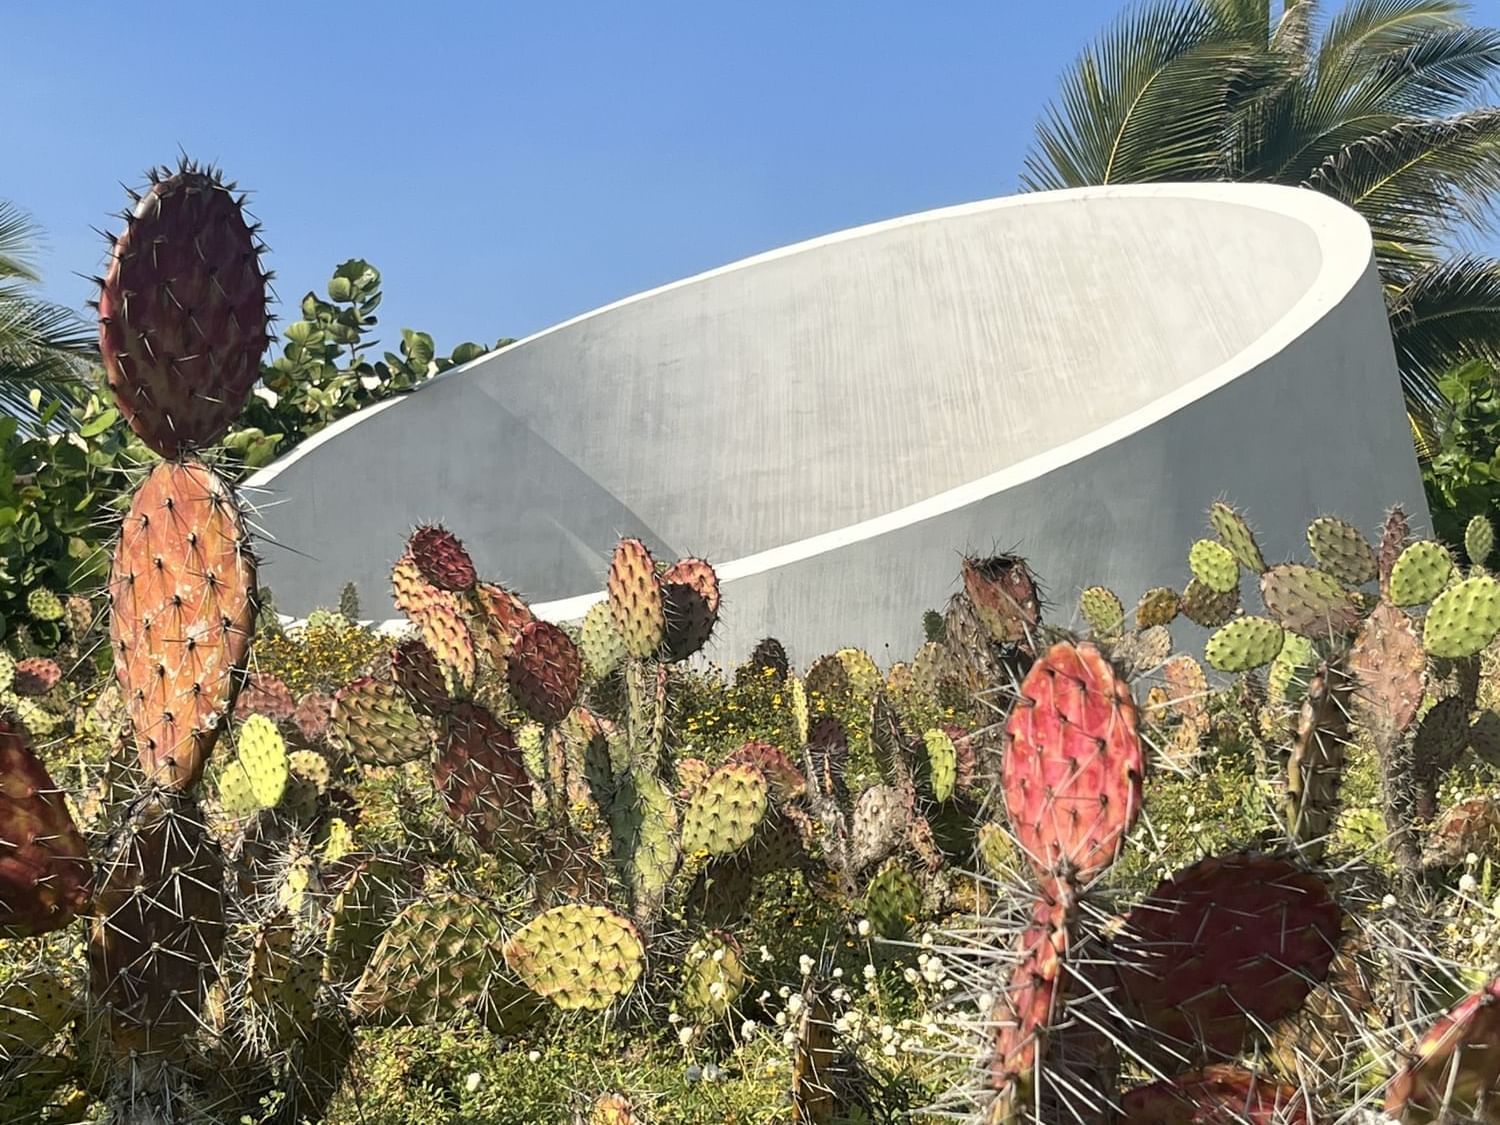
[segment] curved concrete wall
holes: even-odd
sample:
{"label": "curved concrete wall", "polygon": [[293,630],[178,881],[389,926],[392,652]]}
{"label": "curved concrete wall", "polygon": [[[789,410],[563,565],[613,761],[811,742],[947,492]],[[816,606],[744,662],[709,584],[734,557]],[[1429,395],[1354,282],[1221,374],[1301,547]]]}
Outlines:
{"label": "curved concrete wall", "polygon": [[617,536],[640,535],[664,558],[700,553],[718,564],[726,589],[716,659],[738,660],[762,634],[780,635],[801,659],[846,643],[905,656],[920,642],[920,615],[955,589],[959,553],[997,547],[1024,552],[1067,610],[1079,586],[1102,580],[1130,599],[1149,586],[1185,580],[1185,548],[1202,530],[1206,502],[1221,494],[1250,509],[1271,554],[1295,552],[1308,517],[1329,509],[1370,526],[1393,501],[1426,518],[1367,228],[1354,213],[1316,193],[1259,185],[1163,185],[1024,195],[915,215],[791,246],[611,305],[514,344],[327,430],[248,482],[279,607],[300,615],[356,580],[371,612],[384,611],[389,568],[412,524],[441,519],[465,539],[483,571],[520,590],[556,619],[578,618],[595,597]]}

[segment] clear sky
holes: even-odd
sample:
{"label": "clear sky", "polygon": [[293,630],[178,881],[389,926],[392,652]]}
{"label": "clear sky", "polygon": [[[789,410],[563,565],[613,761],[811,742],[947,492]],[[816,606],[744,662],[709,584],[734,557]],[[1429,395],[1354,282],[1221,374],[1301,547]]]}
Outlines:
{"label": "clear sky", "polygon": [[[42,260],[49,296],[78,306],[105,250],[97,235],[150,164],[174,160],[179,149],[217,163],[252,191],[282,298],[292,305],[349,256],[369,259],[385,276],[382,335],[404,326],[431,331],[445,350],[461,340],[525,334],[622,296],[802,238],[907,212],[1013,192],[1034,121],[1066,64],[1122,6],[1114,0],[911,0],[824,0],[459,3],[454,0],[222,4],[204,0],[158,0],[146,5],[93,0],[0,1],[0,95],[5,105],[0,195],[26,207],[48,232]],[[1500,0],[1474,4],[1475,22],[1500,23]]]}

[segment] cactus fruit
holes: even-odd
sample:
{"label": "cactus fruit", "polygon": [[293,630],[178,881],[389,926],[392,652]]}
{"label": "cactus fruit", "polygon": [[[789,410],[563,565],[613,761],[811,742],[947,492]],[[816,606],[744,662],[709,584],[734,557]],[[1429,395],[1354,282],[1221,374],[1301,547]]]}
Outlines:
{"label": "cactus fruit", "polygon": [[1167,1078],[1127,1092],[1123,1097],[1121,1125],[1315,1125],[1306,1095],[1294,1087],[1281,1084],[1234,1065],[1215,1064],[1190,1073]]}
{"label": "cactus fruit", "polygon": [[608,601],[601,601],[592,606],[586,614],[581,627],[579,646],[585,667],[592,678],[598,680],[608,676],[623,663],[627,656],[624,639],[616,625]]}
{"label": "cactus fruit", "polygon": [[62,600],[52,591],[38,587],[29,592],[27,598],[27,611],[34,620],[41,622],[54,622],[62,620],[65,615],[65,609]]}
{"label": "cactus fruit", "polygon": [[613,554],[607,580],[608,600],[615,623],[624,639],[627,653],[635,659],[649,659],[655,656],[666,638],[667,624],[663,592],[653,558],[640,539],[626,538],[620,541]]}
{"label": "cactus fruit", "polygon": [[1343,922],[1342,912],[1322,880],[1285,860],[1241,854],[1207,858],[1167,879],[1127,916],[1123,934],[1116,942],[1118,979],[1133,1016],[1178,1050],[1230,1057],[1242,1049],[1247,1035],[1295,1012],[1332,964]]}
{"label": "cactus fruit", "polygon": [[1004,797],[1011,827],[1040,876],[1062,876],[1083,884],[1112,863],[1140,810],[1145,762],[1138,726],[1138,712],[1128,687],[1094,645],[1059,642],[1034,664],[1021,686],[1020,696],[1006,723],[1003,762]]}
{"label": "cactus fruit", "polygon": [[985,558],[966,557],[961,564],[966,593],[980,622],[993,640],[1006,644],[1022,644],[1041,623],[1040,593],[1036,582],[1025,560],[1013,555],[999,555]]}
{"label": "cactus fruit", "polygon": [[1287,630],[1315,639],[1346,635],[1358,626],[1362,615],[1350,592],[1327,572],[1294,564],[1282,564],[1269,569],[1261,575],[1260,584],[1262,599],[1269,613]]}
{"label": "cactus fruit", "polygon": [[237,698],[235,706],[235,714],[242,718],[252,715],[262,715],[276,723],[288,722],[292,719],[296,709],[296,701],[285,683],[277,677],[266,674],[252,673],[246,677],[246,681]]}
{"label": "cactus fruit", "polygon": [[682,661],[700,651],[709,639],[717,622],[720,603],[719,583],[715,571],[705,560],[689,558],[677,561],[662,573],[660,581],[666,626],[662,656],[669,661]]}
{"label": "cactus fruit", "polygon": [[1377,557],[1374,550],[1358,529],[1347,521],[1334,517],[1320,517],[1309,525],[1306,536],[1309,549],[1319,568],[1345,586],[1359,586],[1376,579],[1378,571]]}
{"label": "cactus fruit", "polygon": [[434,784],[444,799],[450,816],[486,850],[502,845],[510,854],[525,854],[532,841],[532,784],[511,731],[488,711],[476,704],[461,702],[446,715],[434,769]]}
{"label": "cactus fruit", "polygon": [[1217,540],[1201,539],[1192,544],[1189,554],[1189,565],[1194,577],[1211,591],[1222,594],[1234,590],[1239,582],[1239,563],[1229,548]]}
{"label": "cactus fruit", "polygon": [[1255,616],[1242,616],[1221,627],[1209,638],[1204,653],[1209,664],[1222,672],[1244,672],[1269,664],[1279,653],[1283,645],[1285,635],[1281,626],[1275,621]]}
{"label": "cactus fruit", "polygon": [[1156,626],[1170,625],[1177,617],[1181,608],[1181,600],[1176,591],[1169,587],[1156,587],[1145,591],[1135,609],[1136,628],[1142,630]]}
{"label": "cactus fruit", "polygon": [[1459,1120],[1494,1121],[1500,1098],[1500,1050],[1500,979],[1460,1001],[1433,1024],[1411,1051],[1408,1062],[1389,1083],[1384,1111],[1387,1116],[1409,1125],[1420,1125]]}
{"label": "cactus fruit", "polygon": [[410,903],[390,924],[351,994],[350,1008],[355,1017],[382,1024],[442,1024],[473,1013],[495,1033],[513,1032],[535,1021],[541,1008],[506,968],[500,953],[503,937],[501,916],[477,897],[448,889]]}
{"label": "cactus fruit", "polygon": [[1392,566],[1388,583],[1390,601],[1397,606],[1408,607],[1430,602],[1438,596],[1448,584],[1454,573],[1454,562],[1446,547],[1434,541],[1420,540],[1405,547]]}
{"label": "cactus fruit", "polygon": [[[756,768],[764,775],[772,795],[779,802],[791,802],[800,797],[806,790],[806,779],[785,752],[767,742],[750,741],[740,746],[729,755],[723,764],[747,764]],[[683,764],[679,761],[679,773]]]}
{"label": "cactus fruit", "polygon": [[1101,637],[1113,637],[1118,635],[1124,626],[1125,611],[1118,595],[1105,586],[1092,586],[1084,589],[1081,596],[1080,609],[1085,620],[1094,634]]}
{"label": "cactus fruit", "polygon": [[86,845],[75,825],[62,791],[55,786],[42,762],[34,754],[24,731],[12,722],[0,718],[0,936],[27,937],[53,932],[69,924],[89,901],[91,873]]}
{"label": "cactus fruit", "polygon": [[1466,527],[1464,541],[1466,555],[1473,566],[1482,567],[1494,550],[1495,536],[1494,526],[1486,516],[1479,514],[1471,518]]}
{"label": "cactus fruit", "polygon": [[1379,736],[1389,738],[1404,732],[1415,719],[1424,696],[1426,657],[1410,618],[1390,603],[1382,602],[1366,619],[1349,653],[1349,670],[1358,683],[1352,700],[1362,724]]}
{"label": "cactus fruit", "polygon": [[45,695],[54,689],[61,681],[63,673],[57,662],[47,657],[33,656],[13,663],[12,690],[16,695],[33,697]]}
{"label": "cactus fruit", "polygon": [[260,361],[267,344],[267,275],[260,267],[261,246],[231,185],[222,183],[216,171],[183,161],[176,172],[153,170],[150,186],[125,216],[127,227],[113,243],[109,267],[99,293],[100,350],[109,386],[129,426],[156,452],[168,460],[218,440],[241,410],[260,373]]}
{"label": "cactus fruit", "polygon": [[684,959],[681,982],[681,1002],[686,1013],[696,1022],[707,1022],[725,1019],[733,1011],[749,982],[742,949],[734,937],[721,929],[707,933],[689,948]]}
{"label": "cactus fruit", "polygon": [[1500,631],[1500,581],[1488,575],[1477,575],[1459,582],[1440,593],[1429,608],[1424,627],[1424,647],[1433,656],[1448,658],[1462,658],[1476,655],[1488,646]]}
{"label": "cactus fruit", "polygon": [[342,687],[334,695],[327,735],[332,745],[368,765],[397,765],[426,756],[431,750],[433,739],[432,725],[417,714],[402,691],[394,685],[368,677],[361,677]]}
{"label": "cactus fruit", "polygon": [[922,907],[922,891],[916,879],[898,860],[892,859],[870,880],[865,892],[863,910],[875,933],[884,938],[894,940],[905,938]]}
{"label": "cactus fruit", "polygon": [[397,645],[391,653],[392,680],[404,692],[416,710],[428,715],[433,715],[442,711],[451,703],[446,678],[442,668],[427,646],[420,639],[410,638]]}
{"label": "cactus fruit", "polygon": [[632,990],[644,970],[645,952],[638,931],[628,920],[603,907],[572,904],[556,907],[537,916],[515,933],[504,946],[504,961],[533,991],[565,1010],[602,1010]]}
{"label": "cactus fruit", "polygon": [[424,579],[439,590],[459,593],[473,589],[477,581],[477,574],[473,561],[457,537],[439,525],[423,525],[414,531],[407,544],[407,551]]}
{"label": "cactus fruit", "polygon": [[160,463],[136,493],[116,547],[110,581],[111,632],[116,672],[131,718],[138,756],[149,778],[182,790],[196,784],[225,720],[247,655],[255,619],[255,568],[238,511],[226,485],[201,463]]}
{"label": "cactus fruit", "polygon": [[1245,517],[1228,504],[1220,501],[1211,504],[1209,511],[1209,521],[1222,544],[1227,547],[1239,564],[1252,574],[1258,574],[1267,569],[1263,554]]}
{"label": "cactus fruit", "polygon": [[688,855],[704,852],[711,856],[727,856],[741,849],[750,842],[766,813],[768,802],[768,783],[765,775],[753,765],[741,763],[723,766],[716,770],[692,796],[683,814],[681,844],[683,852]]}
{"label": "cactus fruit", "polygon": [[1199,626],[1206,628],[1216,628],[1228,622],[1240,606],[1240,592],[1238,584],[1225,593],[1217,592],[1195,578],[1189,582],[1182,595],[1180,605],[1181,613]]}
{"label": "cactus fruit", "polygon": [[225,937],[222,858],[196,810],[183,796],[163,792],[138,806],[110,844],[98,875],[87,954],[92,1002],[105,1014],[117,1058],[133,1067],[138,1056],[155,1055],[180,1060],[190,1048],[204,998],[215,979]]}
{"label": "cactus fruit", "polygon": [[534,620],[523,627],[505,664],[508,682],[515,699],[532,719],[545,725],[555,725],[564,719],[577,701],[583,671],[582,660],[574,643],[558,626],[542,620]]}

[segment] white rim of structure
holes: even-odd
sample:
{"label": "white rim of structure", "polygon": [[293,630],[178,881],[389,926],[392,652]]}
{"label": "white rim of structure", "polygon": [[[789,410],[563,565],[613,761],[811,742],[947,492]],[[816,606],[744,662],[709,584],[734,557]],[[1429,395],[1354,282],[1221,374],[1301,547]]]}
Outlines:
{"label": "white rim of structure", "polygon": [[[844,241],[924,223],[1011,208],[1040,207],[1094,199],[1178,199],[1217,202],[1299,220],[1317,237],[1321,256],[1318,273],[1297,301],[1251,343],[1220,363],[1139,408],[1085,434],[966,483],[890,512],[714,565],[720,580],[727,584],[911,526],[970,505],[1090,455],[1186,407],[1255,368],[1294,342],[1342,301],[1367,272],[1373,255],[1372,236],[1363,218],[1341,203],[1313,190],[1265,184],[1202,183],[1106,186],[1021,194],[924,211],[831,233],[733,262],[593,309],[504,346],[433,378],[421,387],[461,377],[491,358],[602,315],[699,282]],[[407,393],[357,412],[332,424],[245,482],[245,489],[267,489],[283,471],[331,439],[412,397]],[[532,606],[537,615],[556,622],[577,621],[606,596],[602,590]],[[404,617],[379,623],[379,630],[393,631],[409,627]]]}

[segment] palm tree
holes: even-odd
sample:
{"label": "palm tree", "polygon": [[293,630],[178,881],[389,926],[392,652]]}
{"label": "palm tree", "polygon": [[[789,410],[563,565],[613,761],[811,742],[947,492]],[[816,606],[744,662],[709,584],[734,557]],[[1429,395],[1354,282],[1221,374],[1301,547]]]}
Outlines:
{"label": "palm tree", "polygon": [[1265,181],[1305,187],[1332,195],[1361,213],[1372,228],[1403,384],[1415,424],[1429,420],[1443,402],[1436,388],[1440,375],[1466,359],[1500,360],[1500,261],[1455,250],[1455,243],[1481,226],[1500,187],[1500,108],[1483,105],[1483,95],[1500,70],[1500,30],[1468,25],[1462,0],[1352,0],[1326,20],[1314,0],[1285,0],[1274,13],[1271,0],[1153,0],[1124,14],[1091,45],[1064,76],[1060,94],[1043,116],[1021,180],[1028,190],[1127,182],[1200,180]]}
{"label": "palm tree", "polygon": [[37,415],[31,400],[34,391],[56,394],[78,387],[86,375],[90,361],[96,358],[96,340],[81,318],[73,311],[38,298],[30,290],[40,280],[30,261],[39,232],[29,218],[12,204],[0,200],[0,413],[27,419]]}

